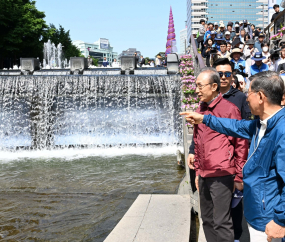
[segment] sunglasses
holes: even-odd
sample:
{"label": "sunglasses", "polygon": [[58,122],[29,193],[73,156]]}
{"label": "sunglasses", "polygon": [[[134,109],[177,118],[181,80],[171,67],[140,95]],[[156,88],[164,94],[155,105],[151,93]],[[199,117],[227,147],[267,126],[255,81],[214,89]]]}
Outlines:
{"label": "sunglasses", "polygon": [[232,73],[233,72],[218,72],[220,77],[224,77],[222,76],[225,75],[225,77],[228,77],[226,78],[231,77]]}

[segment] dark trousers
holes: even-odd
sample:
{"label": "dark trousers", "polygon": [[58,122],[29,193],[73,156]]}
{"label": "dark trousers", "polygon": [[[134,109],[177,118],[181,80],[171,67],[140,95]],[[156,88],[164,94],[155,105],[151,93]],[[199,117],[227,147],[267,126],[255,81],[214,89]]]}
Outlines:
{"label": "dark trousers", "polygon": [[200,202],[201,216],[203,223],[203,227],[206,238],[208,242],[234,242],[234,233],[232,220],[231,215],[231,205],[232,195],[234,184],[234,178],[230,175],[231,176],[215,177],[209,177],[205,178],[199,177],[199,186]]}
{"label": "dark trousers", "polygon": [[243,232],[242,224],[243,216],[243,204],[241,200],[238,205],[234,208],[231,209],[231,214],[233,223],[234,231],[234,238],[235,240],[239,240],[240,239]]}

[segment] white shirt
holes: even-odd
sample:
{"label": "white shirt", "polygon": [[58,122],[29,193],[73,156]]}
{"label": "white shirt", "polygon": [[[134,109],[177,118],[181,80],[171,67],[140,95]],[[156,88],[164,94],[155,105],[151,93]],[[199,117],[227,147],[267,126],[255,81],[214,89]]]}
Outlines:
{"label": "white shirt", "polygon": [[270,118],[271,118],[281,110],[284,108],[281,108],[273,114],[267,118],[263,120],[260,120],[261,126],[258,136],[258,140],[257,145],[258,146],[266,131],[267,127],[267,123]]}
{"label": "white shirt", "polygon": [[276,73],[279,65],[279,64],[284,63],[285,60],[281,58],[277,59],[279,60],[276,60],[274,64],[273,63],[272,61],[271,64],[269,68],[270,71],[275,71]]}

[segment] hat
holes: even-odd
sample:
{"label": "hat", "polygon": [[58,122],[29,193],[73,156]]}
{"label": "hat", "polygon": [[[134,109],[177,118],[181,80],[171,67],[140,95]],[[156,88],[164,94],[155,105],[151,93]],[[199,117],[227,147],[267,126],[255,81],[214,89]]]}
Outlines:
{"label": "hat", "polygon": [[214,25],[218,25],[218,22],[215,22]]}
{"label": "hat", "polygon": [[242,43],[240,40],[240,38],[235,38],[232,43],[232,46],[235,46]]}
{"label": "hat", "polygon": [[226,30],[225,35],[230,35],[231,34],[228,30],[227,32]]}
{"label": "hat", "polygon": [[233,26],[233,22],[229,21],[227,25],[228,26]]}
{"label": "hat", "polygon": [[219,23],[219,24],[223,24],[223,23],[222,19]]}
{"label": "hat", "polygon": [[246,44],[249,45],[254,45],[255,43],[256,42],[252,39],[250,39],[246,41]]}
{"label": "hat", "polygon": [[[237,48],[234,48],[232,51],[231,55],[229,56],[232,58],[234,57],[232,57],[234,53],[240,53],[240,56],[242,54],[241,49]],[[233,46],[234,46],[234,45],[233,44]]]}
{"label": "hat", "polygon": [[261,37],[265,38],[264,32],[263,34],[262,32],[258,34],[260,35],[257,37]]}
{"label": "hat", "polygon": [[261,54],[263,53],[261,52],[256,52],[255,54],[251,59],[255,61],[261,61],[262,60],[267,58]]}
{"label": "hat", "polygon": [[222,34],[217,34],[215,39],[213,40],[218,41],[219,41],[226,40],[224,39]]}
{"label": "hat", "polygon": [[205,22],[205,20],[204,19],[200,19],[200,23]]}
{"label": "hat", "polygon": [[243,197],[243,192],[238,190],[239,189],[235,189],[234,193],[233,194],[231,207],[234,208],[237,206]]}
{"label": "hat", "polygon": [[224,27],[226,26],[222,23],[221,22],[220,27]]}
{"label": "hat", "polygon": [[215,31],[211,31],[210,35],[211,34],[212,35],[217,33]]}
{"label": "hat", "polygon": [[272,7],[274,8],[272,9],[279,8],[279,5],[277,4],[276,4]]}
{"label": "hat", "polygon": [[239,21],[239,24],[243,24],[243,21]]}
{"label": "hat", "polygon": [[248,23],[246,19],[242,21],[244,22],[242,23],[247,24]]}
{"label": "hat", "polygon": [[237,22],[236,20],[235,24],[239,24],[238,20]]}

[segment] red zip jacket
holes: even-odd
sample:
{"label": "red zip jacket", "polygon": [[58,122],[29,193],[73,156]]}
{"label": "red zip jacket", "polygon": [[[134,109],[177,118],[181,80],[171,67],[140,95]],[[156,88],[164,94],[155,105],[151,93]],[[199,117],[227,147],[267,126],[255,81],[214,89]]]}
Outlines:
{"label": "red zip jacket", "polygon": [[[195,164],[196,175],[200,175],[202,177],[217,177],[231,175],[235,175],[235,182],[242,182],[242,169],[246,161],[248,153],[248,141],[245,139],[236,138],[215,132],[204,124],[200,124],[194,127],[195,158],[194,166]],[[232,103],[224,99],[220,93],[209,106],[207,103],[202,103],[196,112],[202,114],[211,114],[217,117],[236,119],[241,120],[241,115],[239,109]]]}

